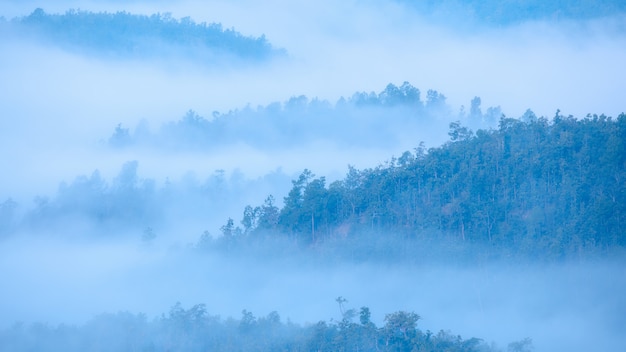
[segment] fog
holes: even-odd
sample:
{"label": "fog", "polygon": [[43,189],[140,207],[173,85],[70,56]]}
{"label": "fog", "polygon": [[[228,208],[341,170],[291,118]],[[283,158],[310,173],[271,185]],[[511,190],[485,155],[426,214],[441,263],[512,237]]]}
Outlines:
{"label": "fog", "polygon": [[[380,91],[389,83],[410,82],[424,92],[431,88],[445,94],[452,109],[456,111],[463,105],[467,108],[473,96],[482,97],[483,106],[500,106],[507,116],[519,117],[530,107],[537,115],[552,116],[558,108],[565,114],[583,116],[589,113],[603,113],[614,116],[622,112],[619,84],[626,78],[622,65],[626,58],[623,16],[575,21],[530,21],[502,28],[476,25],[467,27],[428,19],[409,6],[393,2],[349,2],[335,3],[219,1],[210,2],[184,1],[137,1],[120,3],[115,1],[57,1],[53,3],[5,1],[0,6],[0,12],[6,19],[29,15],[38,5],[49,13],[62,13],[71,8],[94,11],[125,11],[148,14],[169,12],[176,18],[190,16],[197,22],[221,22],[225,28],[233,27],[245,35],[265,35],[271,44],[288,52],[288,59],[240,69],[208,66],[183,60],[164,61],[109,60],[92,56],[86,57],[16,37],[2,41],[0,65],[2,120],[2,131],[12,131],[2,139],[3,158],[9,161],[14,174],[27,175],[33,172],[32,166],[50,159],[43,153],[66,146],[59,154],[67,155],[66,163],[55,157],[55,164],[75,164],[71,160],[88,160],[85,155],[71,155],[90,147],[89,143],[103,139],[118,122],[131,127],[144,118],[154,125],[176,119],[191,108],[203,116],[250,106],[264,105],[298,95],[334,101],[358,91]],[[79,170],[74,168],[65,174],[49,170],[52,182],[40,190],[50,190],[61,176],[69,177],[103,167],[92,162]],[[27,166],[14,155],[24,148],[36,148]],[[4,197],[16,184],[4,179],[7,188],[0,191]],[[403,150],[388,150],[388,156]],[[380,162],[377,155],[370,163]],[[344,170],[318,170],[327,172]]]}
{"label": "fog", "polygon": [[187,307],[204,302],[209,313],[237,317],[243,308],[261,316],[277,310],[283,318],[300,323],[314,323],[320,320],[341,320],[335,297],[346,297],[348,308],[370,307],[373,321],[381,323],[385,313],[400,310],[412,310],[421,314],[420,328],[435,331],[447,329],[466,338],[476,336],[504,347],[509,342],[531,337],[538,351],[561,349],[580,351],[592,349],[611,350],[626,343],[623,335],[625,306],[619,293],[626,289],[626,274],[623,261],[608,261],[546,265],[493,263],[466,265],[409,265],[398,263],[335,261],[331,263],[301,259],[273,259],[254,257],[224,257],[216,253],[201,255],[182,245],[178,247],[161,246],[158,240],[149,247],[139,242],[111,243],[62,243],[46,240],[29,240],[27,244],[14,241],[3,244],[0,265],[3,275],[2,323],[4,328],[15,321],[79,324],[104,311],[145,312],[151,318],[166,312],[177,301]]}
{"label": "fog", "polygon": [[[350,260],[350,254],[273,258],[256,253],[246,258],[196,249],[204,230],[219,238],[220,228],[231,217],[238,225],[245,205],[260,205],[271,194],[279,206],[302,169],[309,169],[331,182],[343,178],[349,165],[370,169],[419,146],[435,147],[447,141],[448,124],[458,119],[475,128],[496,128],[498,118],[477,122],[466,119],[473,97],[481,97],[483,113],[491,107],[509,117],[521,117],[529,108],[539,116],[605,114],[613,117],[624,111],[623,83],[626,79],[626,15],[620,11],[611,16],[576,19],[527,18],[515,23],[493,24],[466,17],[454,7],[429,14],[401,1],[233,1],[158,0],[8,1],[0,2],[0,32],[5,34],[0,43],[0,201],[14,199],[21,224],[15,235],[0,238],[0,329],[19,321],[79,324],[102,312],[132,311],[158,317],[178,301],[187,306],[203,302],[211,314],[238,316],[243,308],[262,316],[273,310],[299,324],[342,318],[334,299],[346,296],[350,308],[370,307],[375,321],[382,324],[384,315],[400,309],[420,313],[419,328],[482,338],[502,346],[529,336],[537,351],[564,350],[614,350],[626,345],[623,332],[626,328],[626,272],[622,258],[545,264],[478,261],[465,266],[447,257],[408,263],[401,260],[369,261]],[[170,13],[174,19],[189,17],[196,22],[219,23],[246,36],[264,37],[275,49],[284,49],[287,55],[260,62],[244,63],[223,59],[208,63],[177,53],[156,58],[116,57],[67,49],[50,40],[38,40],[18,31],[1,32],[10,19],[29,15],[40,6],[48,15],[73,9],[141,14]],[[282,132],[295,136],[291,144],[268,146],[245,138],[268,137],[255,125],[247,127],[258,135],[242,133],[241,139],[204,148],[182,148],[182,137],[169,148],[163,142],[168,128],[191,110],[210,122],[221,116],[255,119],[277,104],[286,110],[290,98],[301,96],[330,105],[327,122],[336,123],[335,130],[354,130],[354,142],[343,142],[331,133],[318,133]],[[97,228],[89,212],[77,212],[22,226],[42,211],[41,198],[60,209],[78,198],[62,198],[84,192],[80,187],[96,170],[107,192],[114,195],[125,164],[137,161],[133,184],[155,202],[136,223]],[[421,120],[403,121],[404,110],[381,108],[354,109],[341,120],[340,101],[350,100],[356,92],[380,94],[390,83],[400,87],[406,81],[418,88],[425,105],[428,89],[445,95],[445,109],[417,115]],[[144,125],[154,142],[115,148],[110,141],[118,124],[137,137]],[[387,121],[389,138],[376,138],[384,129],[354,122],[369,116]],[[141,240],[146,227],[155,231],[155,240]]]}
{"label": "fog", "polygon": [[[623,111],[619,85],[626,77],[622,65],[626,58],[623,15],[584,20],[532,21],[506,26],[461,25],[459,21],[447,23],[424,16],[409,6],[393,2],[347,2],[337,3],[214,1],[209,3],[193,1],[67,1],[43,2],[3,1],[0,12],[7,19],[28,15],[39,5],[48,13],[62,13],[72,8],[93,11],[124,11],[148,14],[170,12],[174,18],[189,16],[197,22],[219,22],[246,35],[265,35],[271,44],[288,52],[288,59],[240,68],[212,66],[186,60],[110,60],[96,56],[85,56],[11,36],[0,43],[0,95],[3,158],[14,175],[25,177],[45,168],[50,182],[28,182],[33,190],[50,192],[61,178],[66,179],[104,166],[96,162],[101,156],[89,157],[92,144],[107,137],[114,126],[121,123],[132,127],[144,118],[154,126],[179,118],[190,108],[204,116],[245,107],[263,105],[301,95],[335,102],[358,91],[379,92],[389,83],[410,82],[422,91],[434,89],[445,95],[452,110],[457,111],[475,96],[482,97],[483,107],[499,106],[508,117],[520,117],[529,107],[539,116],[553,116],[556,110],[577,116],[595,113],[615,116]],[[0,196],[15,196],[18,177],[4,178]],[[346,155],[337,168],[316,169],[319,172],[342,172],[353,156]],[[401,153],[401,148],[383,151],[389,156]],[[381,161],[379,153],[370,160],[371,165]],[[50,152],[57,154],[52,165],[48,164]],[[28,162],[19,156],[28,148]],[[256,171],[255,175],[274,169],[273,164],[269,169]],[[110,169],[118,168],[122,161],[118,161]]]}

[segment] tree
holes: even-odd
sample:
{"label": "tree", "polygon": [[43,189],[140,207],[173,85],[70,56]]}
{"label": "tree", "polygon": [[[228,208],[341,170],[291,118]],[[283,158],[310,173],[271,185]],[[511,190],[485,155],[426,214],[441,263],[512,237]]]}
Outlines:
{"label": "tree", "polygon": [[300,233],[304,230],[305,221],[309,225],[308,228],[311,226],[309,221],[310,217],[310,213],[305,211],[303,207],[304,197],[304,192],[309,182],[315,176],[310,170],[305,169],[300,175],[297,180],[292,180],[293,187],[284,199],[284,206],[280,212],[279,223],[284,230],[293,235]]}
{"label": "tree", "polygon": [[420,99],[420,90],[410,84],[410,83],[406,81],[400,86],[400,90],[404,96],[404,100],[405,104],[413,105],[417,107],[421,107],[422,103]]}
{"label": "tree", "polygon": [[279,208],[274,205],[274,198],[270,194],[265,200],[263,205],[254,209],[257,216],[257,229],[266,230],[274,230],[278,224],[279,220],[280,212]]}
{"label": "tree", "polygon": [[236,229],[234,225],[234,220],[230,217],[227,221],[227,223],[220,228],[223,237],[228,238],[232,238],[236,233]]}
{"label": "tree", "polygon": [[450,126],[450,130],[448,133],[452,142],[459,141],[464,141],[469,139],[473,136],[473,132],[466,127],[462,126],[461,125],[459,121],[454,121],[456,122],[452,122],[448,125]]}
{"label": "tree", "polygon": [[398,311],[387,315],[386,315],[384,320],[386,325],[383,328],[383,336],[386,346],[392,350],[405,351],[410,351],[412,340],[416,335],[417,331],[416,326],[420,316],[412,312]]}
{"label": "tree", "polygon": [[393,106],[398,105],[404,103],[405,97],[403,92],[395,85],[390,83],[387,86],[384,91],[379,94],[379,99],[383,105]]}
{"label": "tree", "polygon": [[239,326],[240,330],[245,333],[249,332],[254,329],[255,326],[257,322],[255,316],[250,312],[244,309],[242,312],[242,317],[240,321]]}
{"label": "tree", "polygon": [[440,111],[446,107],[446,97],[435,90],[428,90],[427,93],[426,104],[426,108],[434,112]]}
{"label": "tree", "polygon": [[401,334],[404,338],[408,338],[416,330],[417,322],[421,317],[417,314],[413,312],[398,311],[393,313],[386,315],[384,319],[385,323],[384,329],[388,331],[394,335]]}
{"label": "tree", "polygon": [[471,100],[470,111],[470,118],[473,119],[482,119],[481,102],[481,98],[479,97],[475,97]]}
{"label": "tree", "polygon": [[241,222],[244,227],[244,234],[248,234],[254,230],[257,226],[258,218],[258,214],[261,208],[253,208],[249,205],[247,205],[244,210],[243,218]]}
{"label": "tree", "polygon": [[[304,190],[302,200],[302,209],[306,215],[310,214],[310,223],[311,235],[310,240],[312,243],[316,242],[316,231],[320,226],[324,225],[328,226],[327,219],[328,221],[328,214],[326,205],[328,198],[328,193],[325,187],[325,177],[320,177],[320,178],[312,180],[307,184]],[[326,224],[322,224],[322,220],[326,220]]]}
{"label": "tree", "polygon": [[534,350],[533,344],[532,343],[532,339],[531,339],[527,337],[519,341],[512,342],[508,344],[507,349],[508,352],[530,352]]}
{"label": "tree", "polygon": [[344,316],[345,312],[344,304],[348,301],[347,300],[341,296],[340,296],[335,299],[335,301],[338,303],[341,315]]}
{"label": "tree", "polygon": [[109,145],[117,148],[126,147],[132,143],[132,139],[129,132],[129,128],[122,128],[121,123],[117,125],[113,134],[109,139]]}
{"label": "tree", "polygon": [[137,174],[138,165],[138,161],[135,160],[124,163],[117,177],[115,178],[114,183],[115,187],[120,191],[125,192],[130,190],[134,190],[137,186],[139,180]]}
{"label": "tree", "polygon": [[361,307],[359,315],[359,320],[361,324],[365,326],[371,324],[371,319],[370,321],[371,316],[370,309],[367,307]]}

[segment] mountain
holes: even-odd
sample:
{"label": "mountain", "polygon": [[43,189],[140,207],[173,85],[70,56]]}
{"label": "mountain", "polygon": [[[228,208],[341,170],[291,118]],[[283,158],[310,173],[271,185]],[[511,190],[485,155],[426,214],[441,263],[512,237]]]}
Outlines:
{"label": "mountain", "polygon": [[285,51],[273,47],[264,36],[258,37],[245,36],[233,29],[225,29],[220,23],[196,23],[189,17],[175,19],[169,14],[154,14],[150,16],[119,12],[113,13],[70,10],[63,14],[50,14],[38,7],[30,15],[13,19],[3,23],[3,29],[7,34],[38,41],[76,53],[105,58],[148,58],[153,59],[182,58],[205,64],[231,60],[246,62],[258,62],[285,55]]}

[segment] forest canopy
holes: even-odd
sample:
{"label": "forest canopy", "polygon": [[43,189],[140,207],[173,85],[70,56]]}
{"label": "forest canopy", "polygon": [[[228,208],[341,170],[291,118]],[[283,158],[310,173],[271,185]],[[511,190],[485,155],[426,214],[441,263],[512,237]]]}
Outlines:
{"label": "forest canopy", "polygon": [[455,0],[433,1],[397,0],[398,2],[407,4],[422,12],[436,16],[455,15],[467,21],[474,21],[494,25],[505,25],[516,24],[531,20],[560,20],[600,18],[626,12],[626,5],[623,1],[615,0],[585,1],[574,0],[556,1],[528,0],[499,1],[495,0]]}
{"label": "forest canopy", "polygon": [[318,178],[307,169],[294,183],[278,216],[271,221],[264,218],[267,211],[262,205],[243,224],[261,224],[245,230],[276,231],[312,244],[330,238],[347,229],[354,236],[369,232],[382,232],[410,238],[422,237],[424,233],[444,233],[464,242],[483,243],[520,252],[558,256],[626,245],[626,116],[622,113],[617,119],[594,115],[579,120],[569,116],[556,115],[552,121],[529,114],[522,119],[501,118],[498,129],[473,132],[457,123],[450,123],[450,141],[443,146],[429,149],[418,148],[377,167],[360,170],[351,167],[344,179],[326,185],[324,176]]}
{"label": "forest canopy", "polygon": [[471,107],[467,113],[463,110],[457,113],[447,104],[445,95],[431,89],[424,94],[416,87],[405,81],[401,85],[389,84],[379,92],[357,92],[347,98],[342,97],[334,103],[302,95],[293,97],[283,102],[273,102],[263,106],[254,107],[248,106],[222,113],[215,110],[210,118],[202,116],[190,109],[180,120],[165,123],[153,132],[145,119],[132,129],[118,125],[107,141],[110,146],[116,148],[139,147],[172,151],[212,151],[221,147],[244,144],[259,150],[278,150],[287,147],[295,147],[317,142],[328,142],[345,148],[366,147],[412,146],[426,139],[430,146],[444,142],[448,122],[460,119],[473,128],[487,128],[495,126],[502,113],[500,107],[487,107],[483,113],[480,97],[475,97],[470,103]]}
{"label": "forest canopy", "polygon": [[[35,350],[66,351],[79,351],[83,352],[108,350],[119,351],[362,351],[412,351],[497,352],[501,349],[478,338],[465,339],[448,331],[441,330],[437,333],[422,330],[417,327],[420,316],[414,312],[398,311],[385,315],[384,325],[379,327],[371,320],[369,307],[361,307],[358,311],[354,309],[342,310],[341,319],[302,325],[282,321],[278,312],[274,311],[265,316],[257,317],[245,308],[238,319],[210,315],[204,304],[197,304],[187,309],[177,302],[168,313],[150,321],[145,315],[122,312],[115,314],[102,314],[79,326],[36,324],[29,326],[17,324],[7,330],[0,330],[0,348],[17,352]],[[509,351],[525,352],[532,350],[532,341],[527,338],[508,344]],[[338,297],[337,302],[347,302],[343,297]]]}
{"label": "forest canopy", "polygon": [[[542,258],[557,258],[606,252],[625,247],[626,199],[626,115],[622,114],[615,118],[593,114],[580,119],[558,113],[550,120],[528,111],[521,119],[501,117],[498,128],[473,131],[459,122],[449,123],[449,142],[437,147],[427,148],[422,144],[375,167],[360,169],[350,166],[345,178],[327,184],[325,175],[318,177],[308,169],[292,182],[292,187],[281,202],[268,193],[264,204],[245,207],[240,224],[230,219],[221,228],[215,243],[230,249],[237,243],[252,243],[267,237],[284,239],[305,247],[339,242],[368,252],[368,246],[381,246],[381,241],[427,243],[451,241],[459,246],[482,245],[502,255],[521,255]],[[189,201],[201,201],[208,210],[228,193],[229,181],[218,174],[214,180],[203,184],[177,185],[171,182],[163,188],[156,186],[154,180],[137,178],[138,162],[128,162],[111,185],[97,173],[77,178],[73,183],[62,185],[56,198],[40,198],[37,207],[20,220],[15,214],[16,203],[10,199],[2,203],[3,231],[6,235],[23,227],[34,228],[62,223],[68,215],[86,217],[95,227],[120,226],[140,222],[142,226],[159,228],[166,214]],[[185,192],[174,198],[172,191],[187,188]]]}
{"label": "forest canopy", "polygon": [[77,10],[72,9],[63,14],[48,14],[40,7],[27,16],[15,18],[2,24],[2,30],[8,34],[22,35],[77,53],[114,58],[144,58],[161,59],[169,57],[180,57],[207,64],[227,59],[252,62],[268,60],[273,57],[285,55],[285,51],[273,47],[264,36],[258,37],[245,36],[233,29],[226,29],[219,23],[196,23],[189,17],[175,19],[168,13],[163,14],[159,13],[148,16],[128,13],[124,11],[114,13]]}

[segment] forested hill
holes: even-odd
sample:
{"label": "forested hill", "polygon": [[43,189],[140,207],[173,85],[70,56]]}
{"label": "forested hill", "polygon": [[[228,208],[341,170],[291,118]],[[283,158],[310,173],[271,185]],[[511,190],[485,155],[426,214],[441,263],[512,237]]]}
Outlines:
{"label": "forested hill", "polygon": [[[609,252],[626,246],[626,113],[615,118],[594,115],[579,119],[558,114],[551,120],[528,112],[521,119],[501,118],[498,128],[473,132],[458,122],[450,123],[450,140],[439,147],[427,149],[422,145],[376,167],[359,169],[350,166],[346,178],[327,184],[324,176],[317,177],[307,169],[297,178],[281,204],[270,195],[264,204],[245,207],[240,224],[230,218],[221,229],[222,235],[215,238],[204,236],[198,244],[229,248],[263,239],[287,239],[304,247],[337,244],[356,253],[362,250],[379,250],[381,243],[395,245],[445,243],[468,249],[477,243],[504,253],[516,253],[548,258]],[[241,182],[234,174],[229,181],[219,173],[203,183],[180,181],[157,187],[154,180],[137,178],[138,162],[126,163],[114,181],[108,184],[96,170],[90,177],[82,176],[69,184],[62,184],[54,198],[41,197],[36,199],[37,206],[20,217],[17,204],[10,199],[0,204],[0,233],[7,235],[26,229],[51,228],[76,217],[102,231],[137,226],[149,235],[163,226],[163,221],[175,214],[187,214],[201,218],[224,207],[224,199],[239,198]],[[288,184],[285,174],[273,180],[261,180],[248,186],[267,195],[267,182]],[[207,228],[188,229],[199,234]],[[372,253],[363,252],[363,258],[372,258]]]}
{"label": "forested hill", "polygon": [[317,243],[347,236],[357,239],[369,233],[398,238],[425,238],[439,234],[449,236],[462,243],[481,243],[525,253],[555,256],[626,246],[626,113],[616,118],[595,115],[580,119],[557,114],[552,121],[529,114],[522,120],[501,118],[498,129],[473,132],[457,123],[450,125],[450,141],[441,147],[428,149],[418,148],[375,168],[360,170],[351,167],[346,177],[327,186],[324,177],[315,177],[308,169],[296,180],[281,209],[271,204],[245,209],[242,231],[232,231],[232,221],[224,229],[226,234],[238,233],[242,236],[268,232],[281,233],[296,239],[301,243]]}
{"label": "forested hill", "polygon": [[63,14],[49,14],[39,7],[32,14],[2,23],[6,34],[20,35],[20,38],[34,38],[64,49],[83,54],[123,58],[157,58],[183,57],[209,63],[213,62],[217,59],[237,59],[247,61],[265,60],[276,55],[285,55],[284,50],[273,48],[263,35],[258,38],[245,36],[232,29],[224,29],[220,23],[196,23],[188,17],[178,20],[167,14],[140,15],[123,12],[110,13],[104,12],[96,13],[78,10],[70,10]]}
{"label": "forested hill", "polygon": [[306,145],[317,142],[325,142],[348,148],[361,147],[390,147],[403,146],[399,150],[415,145],[416,141],[425,141],[429,145],[438,145],[444,142],[448,122],[460,119],[476,128],[494,127],[502,114],[500,107],[481,108],[481,99],[477,96],[471,101],[468,114],[455,112],[447,103],[444,95],[434,90],[428,90],[424,93],[407,81],[398,86],[391,83],[379,92],[357,92],[347,98],[341,98],[334,103],[315,98],[311,99],[303,95],[293,97],[284,102],[275,102],[255,108],[248,107],[223,113],[215,112],[207,119],[190,110],[181,120],[165,123],[156,131],[151,131],[146,121],[141,122],[132,131],[119,125],[108,139],[109,146],[116,148],[138,147],[173,151],[208,151],[239,144],[246,144],[256,149],[275,150]]}
{"label": "forested hill", "polygon": [[569,0],[556,1],[526,0],[499,1],[495,0],[454,0],[432,1],[396,0],[401,3],[406,4],[424,13],[443,18],[447,16],[447,22],[452,17],[468,21],[474,21],[494,25],[506,25],[515,24],[527,21],[544,20],[556,20],[589,19],[612,16],[621,13],[626,13],[626,3],[618,0],[599,0],[591,1]]}
{"label": "forested hill", "polygon": [[[465,339],[448,331],[441,330],[437,333],[422,330],[417,327],[420,316],[412,312],[399,311],[385,315],[385,324],[379,328],[370,319],[371,314],[368,307],[361,307],[358,313],[354,308],[342,312],[342,318],[336,321],[321,321],[303,326],[295,324],[288,320],[284,323],[276,310],[263,317],[257,317],[251,312],[243,309],[241,319],[224,318],[208,314],[205,304],[197,304],[186,310],[178,302],[167,314],[150,321],[145,315],[122,312],[115,314],[101,314],[81,326],[34,324],[30,326],[16,324],[10,329],[0,330],[0,347],[8,351],[100,351],[104,350],[119,351],[323,351],[402,351],[417,350],[421,351],[498,352],[503,350],[478,338]],[[508,344],[508,351],[527,351],[533,348],[532,339],[525,339]],[[346,300],[340,297],[336,299],[340,304]]]}

